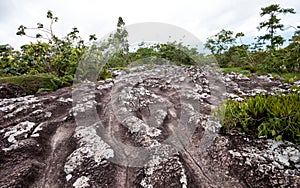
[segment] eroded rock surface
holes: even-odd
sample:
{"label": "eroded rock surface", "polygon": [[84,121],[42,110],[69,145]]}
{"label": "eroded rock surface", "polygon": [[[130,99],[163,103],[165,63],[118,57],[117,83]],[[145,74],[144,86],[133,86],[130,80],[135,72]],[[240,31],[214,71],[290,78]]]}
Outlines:
{"label": "eroded rock surface", "polygon": [[300,147],[288,142],[280,142],[251,138],[238,131],[220,135],[220,124],[211,115],[211,109],[228,97],[240,101],[247,97],[259,94],[269,94],[288,93],[291,87],[300,83],[286,84],[269,76],[254,76],[248,77],[233,73],[223,75],[203,67],[155,66],[134,68],[130,74],[123,74],[117,78],[95,83],[87,82],[72,88],[64,88],[52,93],[14,98],[0,100],[0,187],[74,187],[78,188],[85,187],[212,187],[300,187]]}
{"label": "eroded rock surface", "polygon": [[21,87],[21,86],[11,83],[4,83],[0,84],[0,98],[12,98],[24,96],[26,95],[24,88]]}

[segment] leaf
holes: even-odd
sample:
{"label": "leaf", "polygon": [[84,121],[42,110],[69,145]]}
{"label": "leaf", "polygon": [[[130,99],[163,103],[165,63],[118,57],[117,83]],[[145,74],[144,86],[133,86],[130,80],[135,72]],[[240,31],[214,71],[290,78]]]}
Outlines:
{"label": "leaf", "polygon": [[38,27],[36,28],[43,28],[43,24],[39,23],[37,23]]}
{"label": "leaf", "polygon": [[282,135],[278,135],[275,139],[277,141],[281,141],[282,139]]}
{"label": "leaf", "polygon": [[36,38],[41,38],[43,36],[40,34],[36,34]]}
{"label": "leaf", "polygon": [[48,10],[47,14],[47,18],[48,18],[52,19],[53,17],[52,11],[50,10]]}

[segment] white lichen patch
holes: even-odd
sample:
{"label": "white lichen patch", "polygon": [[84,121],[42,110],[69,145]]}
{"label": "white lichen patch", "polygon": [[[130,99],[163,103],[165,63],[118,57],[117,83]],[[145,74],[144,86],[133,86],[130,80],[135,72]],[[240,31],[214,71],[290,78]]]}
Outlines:
{"label": "white lichen patch", "polygon": [[113,87],[114,83],[112,82],[108,82],[110,83],[105,83],[104,85],[100,85],[96,88],[99,90],[108,89],[112,87]]}
{"label": "white lichen patch", "polygon": [[18,113],[26,109],[30,108],[30,106],[25,104],[25,105],[22,106],[18,108],[14,111],[13,112],[8,114],[3,117],[5,119],[13,117]]}
{"label": "white lichen patch", "polygon": [[71,173],[70,175],[69,173],[66,177],[66,181],[69,181],[72,177]]}
{"label": "white lichen patch", "polygon": [[242,157],[241,153],[236,151],[231,150],[227,151],[235,158],[241,158]]}
{"label": "white lichen patch", "polygon": [[42,105],[39,103],[37,103],[41,101],[37,98],[32,96],[25,96],[27,97],[22,97],[11,99],[7,99],[0,102],[0,111],[7,112],[9,113],[2,117],[5,119],[11,118],[13,117],[20,112],[21,112],[30,108],[34,109]]}
{"label": "white lichen patch", "polygon": [[194,92],[196,91],[190,90],[183,90],[181,94],[183,98],[184,97],[186,99],[192,99],[190,100],[200,101],[204,98],[208,98],[210,96],[206,93],[204,93],[200,95],[201,94]]}
{"label": "white lichen patch", "polygon": [[52,114],[51,112],[45,112],[45,116],[43,117],[48,118],[49,118],[53,115]]}
{"label": "white lichen patch", "polygon": [[82,176],[76,180],[73,185],[73,187],[78,188],[85,188],[90,187],[89,183],[87,182],[89,182],[89,178],[85,176]]}
{"label": "white lichen patch", "polygon": [[87,110],[91,110],[95,109],[97,103],[95,100],[95,83],[87,81],[88,82],[81,85],[81,86],[73,90],[73,98],[72,96],[73,105],[72,112],[73,110],[73,115],[77,117],[78,113],[83,113],[89,111]]}
{"label": "white lichen patch", "polygon": [[[246,159],[245,164],[251,166],[252,166],[253,162],[258,163],[259,168],[261,171],[265,171],[267,169],[271,170],[270,169],[274,170],[274,168],[281,169],[289,168],[291,165],[291,161],[295,166],[299,165],[300,161],[300,153],[299,148],[295,147],[293,147],[293,144],[286,141],[276,141],[268,139],[267,141],[266,139],[265,149],[262,150],[257,148],[253,146],[249,147],[245,147],[244,146],[243,151],[235,151],[229,150],[229,152],[234,158],[238,158],[240,159],[244,158]],[[259,144],[262,140],[256,140]],[[272,162],[267,162],[270,161]]]}
{"label": "white lichen patch", "polygon": [[81,126],[76,128],[74,136],[78,141],[79,148],[78,148],[67,158],[67,162],[65,163],[64,170],[67,174],[71,174],[77,166],[80,166],[84,160],[84,159],[88,159],[90,158],[94,159],[95,162],[99,164],[106,159],[112,158],[114,156],[114,152],[113,151],[107,143],[106,143],[98,136],[94,127],[85,127]]}
{"label": "white lichen patch", "polygon": [[66,98],[66,99],[62,97],[61,97],[56,101],[61,102],[68,103],[73,102],[73,99],[71,98]]}
{"label": "white lichen patch", "polygon": [[35,115],[42,113],[44,111],[42,109],[38,109],[34,111],[33,110],[32,114]]}
{"label": "white lichen patch", "polygon": [[36,127],[33,131],[31,135],[31,137],[39,137],[39,133],[38,132],[44,129],[43,128],[44,123],[41,123],[37,126]]}
{"label": "white lichen patch", "polygon": [[141,186],[145,188],[153,188],[153,185],[152,185],[146,182],[148,181],[145,179],[143,179],[140,183]]}
{"label": "white lichen patch", "polygon": [[272,75],[273,74],[267,74],[269,75],[265,75],[257,76],[258,79],[266,80],[264,81],[268,82],[272,82],[273,78],[274,79]]}
{"label": "white lichen patch", "polygon": [[273,140],[268,140],[269,148],[267,151],[268,154],[274,156],[274,160],[281,164],[285,166],[290,166],[290,161],[291,161],[296,164],[298,163],[299,165],[300,161],[300,153],[299,149],[290,146],[286,147],[282,147],[282,145],[285,145],[290,144],[287,141],[283,142],[281,141],[277,142]]}
{"label": "white lichen patch", "polygon": [[[188,184],[186,175],[185,170],[182,164],[177,156],[167,157],[163,157],[159,155],[152,155],[151,158],[144,167],[144,169],[145,177],[141,180],[140,185],[145,188],[154,187],[155,181],[156,181],[160,178],[159,176],[164,173],[170,173],[172,172],[174,176],[180,177],[179,179],[182,188],[187,188],[187,184]],[[169,163],[169,164],[166,163],[170,162]],[[174,172],[171,171],[175,170],[174,171]]]}
{"label": "white lichen patch", "polygon": [[[157,109],[154,114],[155,124],[153,125],[157,126],[161,126],[167,115],[167,110],[163,109]],[[152,125],[151,123],[150,125]]]}
{"label": "white lichen patch", "polygon": [[183,167],[182,163],[178,160],[178,163],[181,169],[180,173],[181,177],[180,178],[180,182],[182,186],[182,188],[187,188],[188,183],[187,182],[187,178],[184,167]]}
{"label": "white lichen patch", "polygon": [[26,139],[18,141],[16,144],[13,144],[6,148],[1,149],[5,152],[18,149],[21,148],[23,148],[27,146],[31,146],[35,145],[35,146],[39,147],[39,146],[38,142],[33,139]]}
{"label": "white lichen patch", "polygon": [[75,105],[72,109],[73,111],[73,115],[76,116],[77,116],[78,113],[82,113],[88,111],[86,110],[95,109],[95,105],[98,103],[94,100],[89,100],[91,101],[87,101],[83,103],[79,103]]}
{"label": "white lichen patch", "polygon": [[26,122],[22,122],[12,127],[6,128],[5,135],[4,133],[4,138],[7,138],[8,142],[13,143],[17,143],[16,137],[20,135],[25,134],[25,139],[27,136],[29,131],[31,131],[35,124],[34,122],[24,121]]}
{"label": "white lichen patch", "polygon": [[251,79],[246,76],[242,74],[238,74],[236,77],[237,80],[245,81],[249,81]]}
{"label": "white lichen patch", "polygon": [[148,161],[147,166],[146,170],[145,168],[145,173],[147,176],[151,176],[158,166],[163,160],[161,157],[157,155],[154,155],[150,157],[152,158]]}
{"label": "white lichen patch", "polygon": [[234,100],[240,101],[240,102],[244,100],[244,99],[233,93],[225,93],[225,95],[226,97],[231,99]]}
{"label": "white lichen patch", "polygon": [[1,101],[0,102],[0,111],[6,112],[10,111],[19,106],[28,105],[34,103],[39,102],[38,98],[37,98],[32,95],[28,95],[28,96],[16,98],[10,99],[5,99]]}
{"label": "white lichen patch", "polygon": [[251,90],[249,94],[247,95],[251,96],[255,96],[259,94],[263,94],[263,95],[267,94],[267,91],[263,89],[257,88],[252,90]]}
{"label": "white lichen patch", "polygon": [[128,128],[131,133],[138,133],[145,134],[151,137],[155,137],[160,135],[162,131],[161,130],[154,127],[150,127],[146,124],[140,119],[134,116],[131,116],[127,118],[121,123]]}

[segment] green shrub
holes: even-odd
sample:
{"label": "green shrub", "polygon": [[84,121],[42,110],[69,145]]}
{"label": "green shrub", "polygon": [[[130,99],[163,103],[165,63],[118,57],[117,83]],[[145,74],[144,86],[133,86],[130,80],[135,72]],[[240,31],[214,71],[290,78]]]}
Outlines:
{"label": "green shrub", "polygon": [[300,80],[300,73],[285,73],[281,75],[284,79],[285,82],[291,83],[295,81]]}
{"label": "green shrub", "polygon": [[241,103],[237,101],[231,100],[227,100],[225,109],[220,107],[215,111],[215,115],[220,115],[220,113],[224,113],[224,117],[222,121],[223,126],[229,129],[236,127],[240,127],[244,131],[259,137],[274,138],[277,140],[281,140],[283,139],[291,141],[300,144],[300,113],[299,109],[300,103],[300,98],[299,89],[297,91],[285,96],[286,95],[272,96],[264,96],[260,95],[253,97],[247,99]]}

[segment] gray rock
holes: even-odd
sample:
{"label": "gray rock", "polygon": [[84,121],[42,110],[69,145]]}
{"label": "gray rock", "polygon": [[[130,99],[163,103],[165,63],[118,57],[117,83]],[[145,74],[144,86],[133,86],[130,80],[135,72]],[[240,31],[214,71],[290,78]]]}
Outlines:
{"label": "gray rock", "polygon": [[[212,117],[211,110],[226,98],[242,101],[246,97],[262,94],[276,94],[280,92],[289,92],[293,84],[285,84],[270,77],[245,76],[240,74],[232,73],[222,76],[208,67],[182,67],[167,65],[144,66],[128,68],[130,73],[122,74],[113,79],[92,83],[87,81],[70,88],[64,88],[57,91],[36,96],[27,96],[5,99],[0,99],[0,177],[0,187],[299,187],[300,169],[300,151],[299,146],[289,142],[277,142],[270,140],[254,139],[238,131],[233,131],[226,134],[218,134],[222,129],[219,122]],[[144,151],[146,155],[141,155],[140,150]]]}

